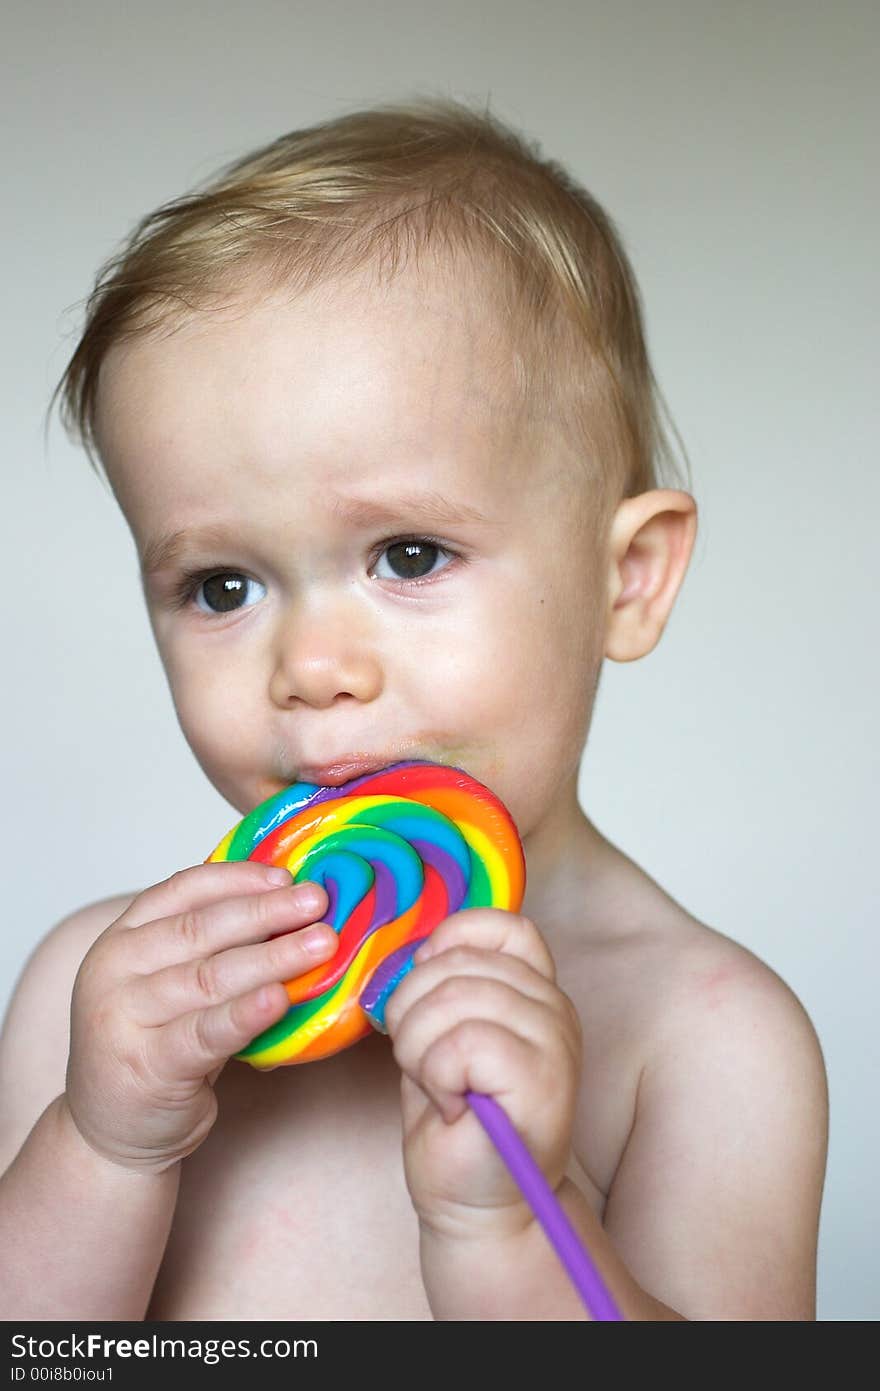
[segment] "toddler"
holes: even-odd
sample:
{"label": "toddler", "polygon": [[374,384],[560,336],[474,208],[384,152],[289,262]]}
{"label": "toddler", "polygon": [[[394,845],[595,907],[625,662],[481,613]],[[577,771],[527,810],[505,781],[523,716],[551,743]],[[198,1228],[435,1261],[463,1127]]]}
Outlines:
{"label": "toddler", "polygon": [[10,1005],[0,1048],[0,1317],[11,1319],[581,1320],[584,1306],[463,1095],[470,1088],[497,1096],[533,1153],[627,1319],[812,1319],[827,1119],[824,1065],[813,1028],[790,988],[751,952],[694,917],[594,826],[578,802],[578,774],[604,659],[636,661],[658,644],[687,570],[696,531],[695,499],[660,475],[671,454],[662,428],[633,273],[609,216],[562,168],[496,118],[450,100],[418,99],[354,113],[284,136],[144,219],[98,277],[79,342],[60,383],[65,423],[101,463],[136,544],[148,612],[182,730],[202,770],[240,816],[296,780],[333,786],[397,760],[426,759],[462,768],[503,800],[524,842],[528,884],[522,914],[471,908],[441,922],[387,1008],[388,1030],[322,1062],[260,1074],[232,1057],[286,1011],[284,982],[333,956],[326,890],[253,862],[196,864],[149,888],[85,906],[55,926],[30,957]]}

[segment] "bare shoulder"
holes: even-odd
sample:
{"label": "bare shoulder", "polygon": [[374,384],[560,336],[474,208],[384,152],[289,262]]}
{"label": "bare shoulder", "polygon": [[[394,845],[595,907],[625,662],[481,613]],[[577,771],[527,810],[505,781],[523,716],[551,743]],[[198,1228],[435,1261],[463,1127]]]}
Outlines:
{"label": "bare shoulder", "polygon": [[677,911],[659,913],[657,923],[645,922],[641,931],[629,934],[620,948],[630,984],[649,1029],[645,1036],[646,1062],[686,1036],[739,1026],[748,1032],[758,1025],[763,1030],[781,1029],[789,1037],[794,1030],[801,1042],[816,1042],[815,1033],[800,1000],[780,975],[756,954],[741,943],[691,916],[676,905]]}
{"label": "bare shoulder", "polygon": [[586,932],[577,924],[557,956],[563,988],[572,997],[589,1033],[594,1023],[606,1038],[611,1034],[643,1076],[679,1049],[717,1038],[719,1045],[736,1031],[738,1054],[749,1049],[765,1050],[773,1037],[780,1048],[791,1047],[821,1068],[821,1052],[813,1026],[799,999],[779,974],[744,945],[695,918],[636,865],[618,854],[619,872],[590,917]]}
{"label": "bare shoulder", "polygon": [[640,1063],[632,1125],[609,1189],[603,1221],[641,1288],[688,1319],[811,1319],[815,1317],[816,1252],[828,1138],[828,1103],[825,1067],[817,1034],[800,1000],[778,973],[743,945],[682,912],[664,918],[653,942],[629,943],[632,1004],[640,1006]]}
{"label": "bare shoulder", "polygon": [[796,993],[774,969],[746,946],[679,909],[677,914],[666,915],[652,941],[635,948],[631,962],[633,987],[645,1021],[642,1088],[650,1088],[652,1080],[672,1073],[687,1054],[687,1074],[697,1086],[697,1075],[709,1068],[717,1079],[725,1064],[739,1076],[771,1068],[777,1085],[791,1069],[824,1085],[825,1073],[820,1044],[811,1020]]}
{"label": "bare shoulder", "polygon": [[57,923],[36,946],[21,971],[0,1032],[0,1173],[5,1170],[48,1103],[64,1090],[69,1044],[70,1003],[74,981],[81,962],[96,939],[124,912],[137,894],[131,892],[98,901],[77,910]]}

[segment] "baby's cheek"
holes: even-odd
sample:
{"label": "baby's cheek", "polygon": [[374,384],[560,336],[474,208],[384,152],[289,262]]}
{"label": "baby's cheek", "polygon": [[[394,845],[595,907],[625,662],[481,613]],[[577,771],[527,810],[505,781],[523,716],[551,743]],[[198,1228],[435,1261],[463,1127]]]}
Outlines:
{"label": "baby's cheek", "polygon": [[478,675],[459,691],[456,716],[463,727],[492,737],[497,755],[483,764],[483,777],[510,810],[522,835],[528,834],[558,801],[561,789],[576,773],[587,735],[596,674],[587,624],[577,625],[549,589],[523,598],[504,609],[503,621],[486,622],[482,639],[473,645],[470,669]]}
{"label": "baby's cheek", "polygon": [[507,615],[506,629],[511,639],[497,651],[496,657],[510,684],[524,705],[534,710],[570,710],[572,699],[577,703],[595,663],[596,636],[586,603],[575,600],[570,592],[558,593],[550,582],[533,586],[531,593],[521,595]]}
{"label": "baby's cheek", "polygon": [[267,755],[259,747],[259,722],[249,709],[247,693],[238,690],[230,673],[196,671],[184,672],[179,670],[168,678],[180,728],[193,754],[209,781],[233,805],[247,810],[260,798],[258,789],[250,784],[264,768]]}

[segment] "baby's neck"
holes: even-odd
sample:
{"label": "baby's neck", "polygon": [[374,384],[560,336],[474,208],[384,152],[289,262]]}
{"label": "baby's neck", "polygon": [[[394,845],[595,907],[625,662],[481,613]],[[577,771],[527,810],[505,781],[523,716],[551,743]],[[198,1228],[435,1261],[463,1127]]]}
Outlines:
{"label": "baby's neck", "polygon": [[537,924],[552,950],[556,936],[569,934],[574,927],[581,934],[589,924],[590,905],[598,903],[607,885],[615,854],[614,849],[589,820],[578,803],[576,776],[557,800],[552,818],[546,820],[524,840],[528,878],[521,912]]}

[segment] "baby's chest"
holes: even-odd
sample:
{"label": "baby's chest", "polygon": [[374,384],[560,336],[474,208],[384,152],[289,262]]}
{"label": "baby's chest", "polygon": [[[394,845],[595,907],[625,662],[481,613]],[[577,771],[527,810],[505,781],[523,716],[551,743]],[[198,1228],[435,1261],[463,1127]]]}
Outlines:
{"label": "baby's chest", "polygon": [[[229,1063],[218,1085],[219,1117],[207,1141],[184,1162],[174,1222],[146,1318],[158,1320],[430,1320],[432,1316],[420,1275],[418,1222],[406,1187],[402,1157],[399,1074],[387,1040],[376,1036],[333,1058],[301,1068],[284,1068],[262,1075],[239,1063]],[[582,1145],[574,1144],[583,1166],[573,1157],[568,1173],[601,1217],[605,1195],[593,1180],[617,1146],[592,1106]]]}
{"label": "baby's chest", "polygon": [[147,1317],[153,1319],[415,1320],[432,1318],[420,1276],[417,1221],[407,1192],[402,1164],[398,1072],[381,1057],[387,1041],[363,1044],[356,1066],[331,1059],[304,1069],[282,1069],[262,1076],[239,1064],[230,1064],[220,1083],[220,1116],[208,1140],[184,1164],[174,1223]]}

